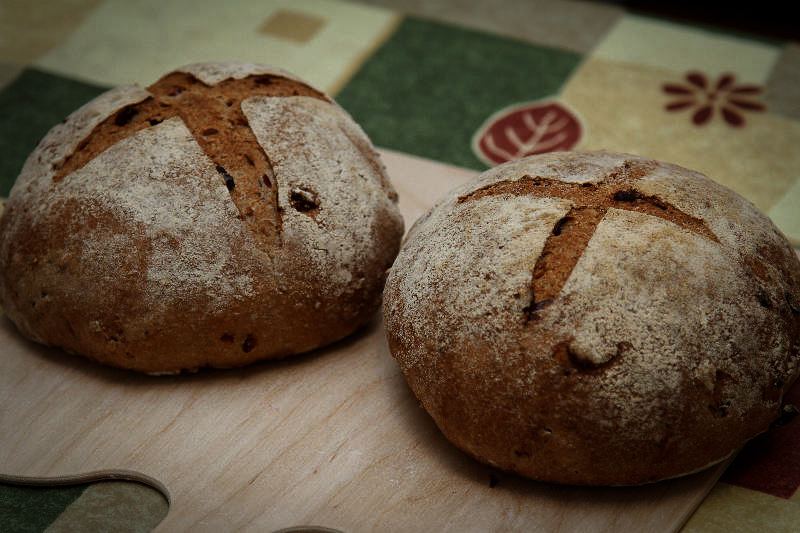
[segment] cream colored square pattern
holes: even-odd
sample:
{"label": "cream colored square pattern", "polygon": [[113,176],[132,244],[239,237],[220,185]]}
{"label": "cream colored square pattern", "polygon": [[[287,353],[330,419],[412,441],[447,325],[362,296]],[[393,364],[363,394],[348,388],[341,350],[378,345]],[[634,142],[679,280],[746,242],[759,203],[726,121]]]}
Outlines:
{"label": "cream colored square pattern", "polygon": [[[800,248],[800,175],[798,175],[793,185],[786,193],[768,212],[774,223],[785,232],[795,247]],[[795,494],[800,502],[800,490]]]}
{"label": "cream colored square pattern", "polygon": [[[198,61],[237,59],[271,64],[288,70],[327,92],[333,90],[375,46],[397,22],[399,15],[387,9],[350,3],[325,0],[245,0],[229,3],[212,0],[109,0],[100,6],[59,46],[39,58],[34,65],[54,72],[104,85],[116,85],[136,82],[143,85],[151,83],[177,66]],[[275,13],[282,11],[305,13],[326,22],[307,42],[298,42],[259,32],[259,28]]]}
{"label": "cream colored square pattern", "polygon": [[770,215],[796,246],[800,246],[800,227],[797,223],[798,189],[797,180],[800,175],[800,123],[768,112],[749,112],[744,114],[745,126],[735,128],[726,123],[717,112],[709,122],[699,127],[691,121],[692,109],[670,112],[664,106],[675,98],[664,93],[661,86],[666,82],[681,82],[682,74],[668,69],[641,65],[632,68],[631,64],[594,57],[583,62],[562,90],[561,99],[582,117],[584,136],[576,148],[588,150],[603,149],[637,154],[675,163],[701,172],[744,196]]}
{"label": "cream colored square pattern", "polygon": [[795,503],[759,492],[727,484],[723,482],[716,485],[682,529],[680,533],[750,533],[757,531],[764,533],[788,533],[797,531],[797,515],[794,510]]}
{"label": "cream colored square pattern", "polygon": [[738,73],[742,81],[761,84],[766,81],[780,53],[779,48],[771,45],[679,25],[626,13],[595,48],[593,55],[598,58],[662,67],[680,72],[699,70],[713,78],[724,72],[731,71]]}
{"label": "cream colored square pattern", "polygon": [[21,65],[26,65],[59,43],[70,34],[95,7],[104,0],[35,1],[25,0],[0,0],[0,61],[6,61]]}

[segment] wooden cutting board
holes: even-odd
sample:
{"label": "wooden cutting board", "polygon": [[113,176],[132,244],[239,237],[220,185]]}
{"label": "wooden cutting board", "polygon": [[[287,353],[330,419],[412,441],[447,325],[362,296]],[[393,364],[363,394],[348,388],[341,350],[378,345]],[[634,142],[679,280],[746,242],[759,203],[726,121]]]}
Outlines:
{"label": "wooden cutting board", "polygon": [[[378,317],[373,325],[334,346],[283,361],[259,363],[246,368],[169,377],[150,377],[104,367],[24,340],[5,317],[0,320],[0,480],[16,482],[71,482],[113,477],[144,481],[165,492],[171,504],[159,531],[270,531],[303,524],[326,526],[351,533],[373,531],[675,531],[681,527],[724,470],[723,465],[689,477],[637,488],[573,488],[538,483],[496,471],[477,463],[450,445],[418,404],[389,353]],[[447,189],[475,174],[469,171],[384,150],[383,157],[399,193],[407,226]]]}

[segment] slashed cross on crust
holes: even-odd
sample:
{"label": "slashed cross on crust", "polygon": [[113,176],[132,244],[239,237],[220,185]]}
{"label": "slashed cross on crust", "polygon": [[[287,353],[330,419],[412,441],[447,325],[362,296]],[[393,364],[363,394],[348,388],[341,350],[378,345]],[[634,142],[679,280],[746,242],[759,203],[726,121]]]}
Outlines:
{"label": "slashed cross on crust", "polygon": [[527,175],[517,180],[504,180],[485,186],[458,198],[459,203],[475,200],[487,196],[509,194],[517,196],[524,195],[546,198],[561,198],[573,202],[569,212],[556,223],[546,240],[543,249],[534,266],[530,288],[530,303],[525,309],[525,321],[537,320],[536,312],[547,306],[558,296],[600,222],[609,208],[613,208],[639,212],[667,220],[708,239],[719,242],[718,238],[706,225],[703,220],[684,213],[674,206],[654,196],[647,196],[634,188],[634,183],[643,177],[649,170],[648,166],[627,161],[614,169],[597,182],[572,183],[544,177]]}
{"label": "slashed cross on crust", "polygon": [[206,155],[210,158],[228,190],[240,216],[252,230],[267,240],[281,242],[281,215],[278,203],[278,189],[272,165],[267,155],[256,139],[241,108],[242,100],[254,96],[281,97],[302,95],[329,101],[323,94],[306,85],[277,75],[265,74],[253,75],[240,79],[229,78],[210,86],[188,73],[175,72],[165,76],[146,89],[152,95],[141,102],[123,107],[97,125],[72,153],[54,167],[56,182],[82,167],[112,145],[142,129],[156,125],[169,118],[180,117]]}

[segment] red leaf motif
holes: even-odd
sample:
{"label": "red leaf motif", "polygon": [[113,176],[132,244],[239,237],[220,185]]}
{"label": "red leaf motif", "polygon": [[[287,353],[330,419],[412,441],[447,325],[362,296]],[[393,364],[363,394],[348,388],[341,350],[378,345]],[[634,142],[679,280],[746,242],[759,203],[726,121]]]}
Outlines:
{"label": "red leaf motif", "polygon": [[687,81],[688,81],[697,87],[705,90],[708,86],[708,81],[706,77],[703,73],[699,72],[689,72],[686,76]]}
{"label": "red leaf motif", "polygon": [[713,106],[707,105],[702,107],[694,113],[692,117],[692,121],[697,125],[701,125],[707,123],[711,118],[713,114]]}
{"label": "red leaf motif", "polygon": [[724,119],[728,124],[735,127],[739,127],[743,126],[745,121],[743,116],[739,112],[732,108],[724,105],[721,109],[721,112]]}
{"label": "red leaf motif", "polygon": [[670,83],[665,83],[662,87],[663,91],[668,94],[685,95],[693,94],[694,90],[690,88],[686,87],[682,85]]}
{"label": "red leaf motif", "polygon": [[491,116],[478,131],[473,138],[472,148],[478,157],[488,164],[493,165],[531,155],[554,151],[569,150],[577,144],[582,134],[582,128],[577,118],[563,103],[556,101],[544,101],[513,106],[505,109]]}
{"label": "red leaf motif", "polygon": [[756,102],[739,98],[728,98],[728,103],[733,105],[742,109],[753,111],[763,111],[767,108],[765,105],[759,102]]}

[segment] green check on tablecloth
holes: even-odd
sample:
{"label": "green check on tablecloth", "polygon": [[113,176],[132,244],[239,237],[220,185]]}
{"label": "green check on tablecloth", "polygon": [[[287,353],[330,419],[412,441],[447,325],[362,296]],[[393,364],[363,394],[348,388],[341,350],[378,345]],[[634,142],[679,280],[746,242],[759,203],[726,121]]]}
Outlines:
{"label": "green check on tablecloth", "polygon": [[[494,3],[466,1],[348,3],[340,0],[242,1],[234,3],[185,0],[83,0],[32,3],[15,0],[0,0],[0,197],[6,197],[26,158],[45,133],[71,111],[110,87],[130,83],[149,84],[175,67],[200,60],[237,59],[277,65],[328,91],[361,124],[377,146],[478,170],[515,157],[555,150],[610,149],[669,161],[700,171],[745,196],[766,212],[797,248],[800,243],[800,44],[736,35],[635,14],[606,3],[510,0]],[[685,531],[796,531],[800,520],[800,420],[795,420],[758,438],[747,447],[685,527]],[[163,500],[125,507],[150,488],[117,489],[99,485],[39,490],[0,485],[0,531],[69,530],[71,524],[117,524],[148,530],[165,510]],[[795,387],[789,401],[800,405],[800,387]]]}

